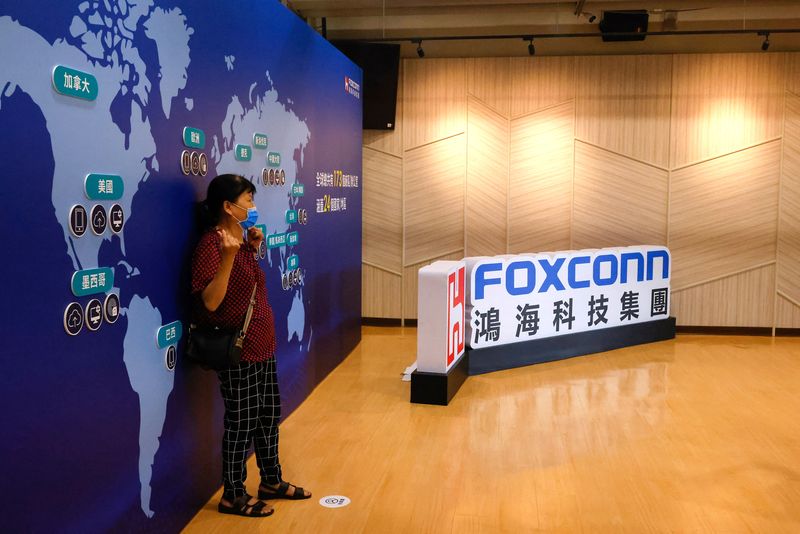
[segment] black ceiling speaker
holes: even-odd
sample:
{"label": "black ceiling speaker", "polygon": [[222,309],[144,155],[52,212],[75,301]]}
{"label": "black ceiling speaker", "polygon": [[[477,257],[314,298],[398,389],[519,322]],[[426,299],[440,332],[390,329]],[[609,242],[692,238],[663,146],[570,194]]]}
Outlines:
{"label": "black ceiling speaker", "polygon": [[[649,15],[647,10],[621,10],[619,11],[604,11],[602,19],[599,24],[599,28],[602,34],[602,41],[643,41],[646,37],[648,26]],[[628,33],[632,35],[608,35],[616,33]]]}

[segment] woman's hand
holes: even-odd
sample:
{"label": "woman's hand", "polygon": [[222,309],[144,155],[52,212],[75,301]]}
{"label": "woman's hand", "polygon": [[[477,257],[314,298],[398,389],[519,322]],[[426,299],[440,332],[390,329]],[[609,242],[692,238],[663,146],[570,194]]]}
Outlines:
{"label": "woman's hand", "polygon": [[248,239],[248,244],[257,250],[260,244],[264,237],[261,229],[256,227],[252,227],[248,229],[247,235]]}
{"label": "woman's hand", "polygon": [[223,257],[228,258],[234,257],[239,250],[241,244],[241,240],[234,236],[225,228],[217,228],[217,232],[220,237],[220,251]]}

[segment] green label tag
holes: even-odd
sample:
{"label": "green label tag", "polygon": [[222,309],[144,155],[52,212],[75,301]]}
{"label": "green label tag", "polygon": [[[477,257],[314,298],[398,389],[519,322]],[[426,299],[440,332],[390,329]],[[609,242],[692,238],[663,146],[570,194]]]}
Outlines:
{"label": "green label tag", "polygon": [[107,292],[113,288],[114,280],[114,274],[112,269],[104,267],[100,268],[88,269],[74,272],[71,281],[71,288],[74,295],[79,297],[82,296]]}
{"label": "green label tag", "polygon": [[304,184],[293,184],[292,187],[292,196],[295,197],[300,197],[304,196]]}
{"label": "green label tag", "polygon": [[270,249],[277,248],[283,246],[285,246],[286,242],[286,234],[285,233],[281,234],[272,234],[267,237],[267,247]]}
{"label": "green label tag", "polygon": [[53,70],[52,77],[53,86],[57,92],[64,95],[91,101],[95,100],[98,94],[98,84],[96,78],[91,74],[67,67],[58,64]]}
{"label": "green label tag", "polygon": [[299,257],[296,255],[291,255],[287,260],[287,266],[289,270],[293,270],[298,268],[299,266]]}
{"label": "green label tag", "polygon": [[299,236],[298,232],[292,232],[287,234],[287,241],[289,245],[297,245],[299,242]]}
{"label": "green label tag", "polygon": [[286,219],[285,219],[287,224],[291,224],[296,223],[298,219],[298,215],[296,210],[290,210],[286,211]]}
{"label": "green label tag", "polygon": [[240,144],[235,146],[235,159],[239,161],[250,161],[252,156],[252,148],[248,145],[242,145]]}
{"label": "green label tag", "polygon": [[272,167],[279,167],[281,163],[281,157],[279,153],[273,152],[269,152],[267,158],[268,165]]}
{"label": "green label tag", "polygon": [[205,135],[203,130],[195,128],[189,127],[184,127],[183,132],[183,141],[186,147],[193,148],[203,149],[205,145]]}
{"label": "green label tag", "polygon": [[163,349],[171,345],[177,344],[182,336],[182,323],[179,321],[175,321],[159,328],[157,334],[157,344],[158,348]]}
{"label": "green label tag", "polygon": [[266,134],[258,133],[254,133],[253,138],[253,147],[257,149],[266,149],[268,145],[268,138]]}
{"label": "green label tag", "polygon": [[92,174],[86,175],[85,182],[85,191],[87,198],[94,200],[116,200],[122,197],[124,190],[124,184],[121,176],[116,175],[98,174]]}

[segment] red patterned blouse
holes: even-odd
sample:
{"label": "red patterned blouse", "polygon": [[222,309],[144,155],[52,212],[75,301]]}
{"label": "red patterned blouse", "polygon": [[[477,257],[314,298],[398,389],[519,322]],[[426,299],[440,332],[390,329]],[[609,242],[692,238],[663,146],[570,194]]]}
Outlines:
{"label": "red patterned blouse", "polygon": [[225,297],[214,313],[205,308],[201,293],[213,279],[221,262],[220,237],[213,228],[202,236],[195,250],[192,261],[191,283],[193,320],[199,325],[219,327],[234,330],[242,327],[254,286],[257,282],[256,297],[252,319],[247,331],[242,356],[242,361],[253,362],[261,362],[273,357],[275,352],[275,335],[273,313],[268,302],[264,271],[260,267],[254,257],[255,250],[249,245],[243,244],[235,257]]}

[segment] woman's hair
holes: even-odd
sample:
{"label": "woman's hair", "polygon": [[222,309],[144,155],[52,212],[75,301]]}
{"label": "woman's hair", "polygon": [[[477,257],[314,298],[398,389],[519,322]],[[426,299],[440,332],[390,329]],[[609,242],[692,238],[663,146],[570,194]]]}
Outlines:
{"label": "woman's hair", "polygon": [[252,182],[242,176],[233,174],[221,174],[212,179],[208,186],[206,199],[201,204],[201,209],[203,226],[208,227],[214,226],[218,224],[221,216],[224,201],[235,202],[238,197],[244,193],[251,193],[255,194],[256,188]]}

